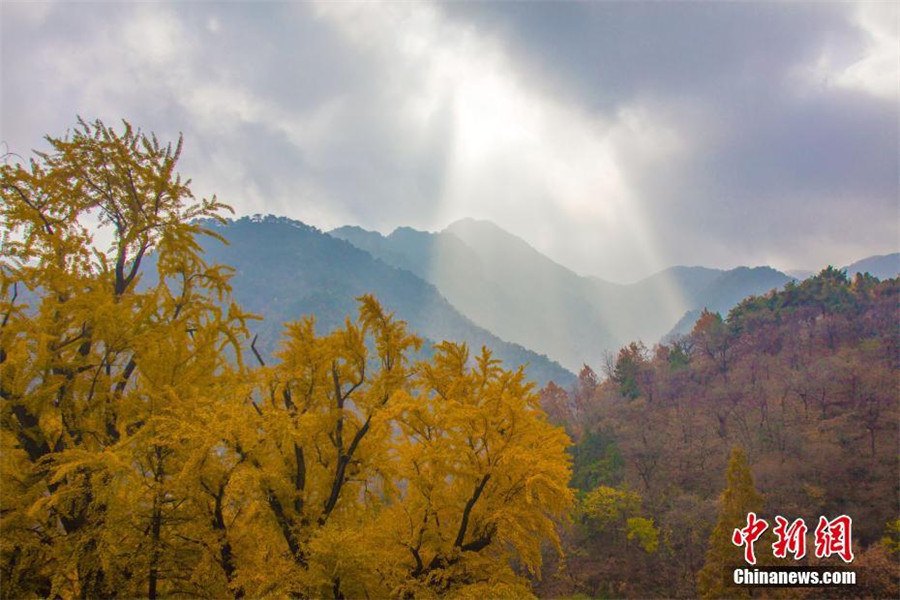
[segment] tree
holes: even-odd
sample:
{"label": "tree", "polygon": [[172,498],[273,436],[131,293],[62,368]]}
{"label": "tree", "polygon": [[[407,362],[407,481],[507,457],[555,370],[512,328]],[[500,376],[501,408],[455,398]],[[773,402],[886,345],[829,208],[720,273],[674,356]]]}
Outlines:
{"label": "tree", "polygon": [[625,489],[619,489],[601,485],[585,495],[581,505],[581,510],[586,519],[597,529],[617,534],[628,540],[634,539],[644,551],[651,553],[658,549],[658,532],[653,525],[653,520],[640,516],[642,499],[638,493]]}
{"label": "tree", "polygon": [[623,458],[613,436],[609,432],[602,430],[586,432],[571,449],[573,457],[573,475],[571,484],[574,488],[584,491],[588,491],[602,484],[617,484],[621,479],[624,463]]}
{"label": "tree", "polygon": [[646,365],[646,349],[642,343],[633,342],[620,350],[613,370],[609,378],[619,385],[620,394],[625,397],[636,400],[641,394],[640,382],[642,372]]}
{"label": "tree", "polygon": [[748,513],[761,511],[762,505],[762,498],[755,489],[752,475],[743,449],[736,447],[732,450],[727,472],[727,486],[721,497],[719,516],[710,538],[707,553],[706,562],[698,574],[697,591],[702,598],[738,597],[747,595],[746,589],[729,586],[726,569],[743,563],[743,551],[732,543],[732,535],[735,529],[745,526]]}
{"label": "tree", "polygon": [[[209,233],[194,220],[215,217],[225,207],[214,199],[195,202],[187,183],[175,171],[182,143],[163,145],[125,123],[121,133],[98,122],[83,122],[66,138],[46,137],[52,149],[25,164],[0,166],[4,240],[0,256],[2,329],[0,333],[0,382],[3,464],[3,584],[8,594],[95,597],[115,593],[154,597],[162,593],[162,572],[189,559],[168,526],[181,519],[182,501],[173,494],[183,459],[181,429],[204,404],[218,401],[214,390],[242,366],[227,363],[226,345],[236,357],[246,317],[233,303],[227,310],[227,272],[203,262],[195,236]],[[151,252],[157,269],[155,283],[139,291],[138,284]],[[112,240],[105,249],[94,242],[107,234]]]}
{"label": "tree", "polygon": [[563,517],[573,498],[566,484],[571,474],[565,449],[570,442],[562,430],[549,424],[522,371],[504,371],[486,350],[471,368],[467,347],[444,342],[431,361],[411,365],[406,354],[421,342],[370,296],[360,298],[359,319],[320,337],[311,318],[289,325],[278,356],[282,362],[259,370],[256,396],[258,412],[221,441],[221,451],[236,468],[231,480],[211,489],[223,491],[223,533],[237,569],[230,587],[254,597],[273,594],[312,597],[429,597],[442,594],[529,595],[528,581],[511,567],[513,559],[531,573],[539,572],[541,540],[556,541],[555,518]]}
{"label": "tree", "polygon": [[417,596],[445,595],[501,597],[530,595],[528,581],[510,567],[510,561],[515,558],[531,576],[540,574],[542,540],[549,540],[560,550],[556,524],[568,511],[574,497],[567,485],[572,472],[565,449],[571,442],[563,430],[548,423],[522,369],[507,372],[484,347],[471,368],[467,346],[444,342],[431,363],[423,364],[415,383],[416,395],[409,395],[396,407],[403,443],[398,453],[401,480],[409,482],[398,508],[399,541],[408,551],[407,561],[413,580],[395,591]]}
{"label": "tree", "polygon": [[731,357],[731,337],[727,325],[718,313],[712,313],[704,309],[694,326],[690,335],[691,341],[696,352],[705,359],[711,362],[727,384],[728,380],[728,373]]}
{"label": "tree", "polygon": [[597,375],[592,368],[585,364],[579,372],[577,381],[574,387],[575,406],[577,412],[583,412],[586,406],[591,400],[594,393],[599,383]]}
{"label": "tree", "polygon": [[577,428],[579,421],[574,413],[572,406],[573,403],[565,389],[551,381],[539,391],[542,409],[546,412],[549,418],[554,424],[563,426],[572,437],[576,439],[581,436],[572,431]]}
{"label": "tree", "polygon": [[[311,597],[376,594],[386,593],[378,559],[385,547],[374,519],[392,497],[396,474],[391,467],[392,425],[389,412],[397,394],[408,386],[412,373],[407,351],[419,348],[421,340],[407,332],[404,323],[387,314],[372,296],[360,298],[359,320],[323,336],[317,336],[312,317],[288,325],[275,366],[261,369],[257,376],[258,413],[235,439],[224,441],[237,462],[249,465],[243,476],[252,481],[250,488],[227,488],[225,502],[232,505],[235,538],[243,538],[247,544],[235,547],[237,560],[245,565],[239,584],[253,596],[292,593]],[[245,513],[242,508],[249,502],[261,509]],[[363,561],[360,547],[369,547],[371,554]],[[369,540],[350,542],[351,537],[366,535]]]}

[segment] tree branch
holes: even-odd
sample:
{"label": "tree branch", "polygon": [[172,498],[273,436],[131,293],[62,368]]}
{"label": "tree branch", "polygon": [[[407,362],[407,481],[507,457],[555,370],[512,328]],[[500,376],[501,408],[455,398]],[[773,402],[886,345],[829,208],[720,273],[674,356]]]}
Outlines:
{"label": "tree branch", "polygon": [[471,512],[473,508],[483,491],[490,478],[490,473],[484,475],[482,479],[475,489],[472,496],[467,502],[464,509],[458,533],[454,545],[458,547],[462,548],[468,525]]}

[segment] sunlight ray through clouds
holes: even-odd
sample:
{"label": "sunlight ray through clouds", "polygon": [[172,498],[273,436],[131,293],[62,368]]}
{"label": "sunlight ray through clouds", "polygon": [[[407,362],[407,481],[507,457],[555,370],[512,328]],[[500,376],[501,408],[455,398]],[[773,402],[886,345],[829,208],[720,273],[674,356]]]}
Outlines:
{"label": "sunlight ray through clouds", "polygon": [[[403,112],[411,127],[426,127],[430,119],[452,118],[452,141],[435,221],[445,224],[464,217],[486,218],[521,234],[548,255],[581,255],[580,265],[595,263],[603,256],[629,251],[645,271],[664,267],[639,199],[630,186],[620,161],[620,145],[645,154],[648,160],[662,160],[683,148],[676,132],[644,108],[626,109],[612,119],[591,113],[541,92],[519,73],[500,45],[470,28],[442,19],[437,6],[414,4],[389,5],[389,10],[353,3],[323,3],[319,15],[331,21],[352,41],[411,77],[385,81],[389,94],[402,92],[391,87],[421,82],[404,93]],[[542,235],[547,223],[555,229],[573,229],[572,236]]]}
{"label": "sunlight ray through clouds", "polygon": [[112,122],[122,117],[168,138],[186,134],[185,163],[202,195],[216,193],[243,214],[272,211],[328,229],[350,223],[385,232],[402,225],[434,231],[464,217],[489,219],[575,272],[630,282],[676,264],[729,267],[777,259],[777,266],[806,266],[893,251],[896,245],[900,9],[890,3],[732,3],[712,9],[701,3],[360,3],[63,3],[3,3],[2,139],[22,154],[40,146],[42,132],[63,130],[76,114]]}

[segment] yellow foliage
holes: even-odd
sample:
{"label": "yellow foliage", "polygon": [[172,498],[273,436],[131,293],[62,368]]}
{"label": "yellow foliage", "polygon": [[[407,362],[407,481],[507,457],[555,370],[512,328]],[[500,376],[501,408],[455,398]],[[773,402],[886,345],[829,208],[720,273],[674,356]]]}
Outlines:
{"label": "yellow foliage", "polygon": [[[542,540],[559,545],[555,524],[572,506],[567,435],[548,423],[522,370],[505,371],[485,348],[473,361],[466,346],[444,342],[430,361],[415,364],[410,357],[423,343],[371,296],[360,297],[358,318],[326,335],[317,335],[311,318],[288,324],[275,365],[252,368],[243,362],[247,315],[229,299],[228,269],[204,262],[196,236],[210,233],[201,223],[226,208],[214,199],[195,202],[187,183],[174,171],[182,143],[164,146],[125,123],[121,133],[103,124],[82,122],[68,138],[48,138],[51,149],[26,165],[2,165],[0,220],[4,233],[0,259],[0,471],[1,587],[11,597],[197,596],[202,597],[525,597],[531,593],[527,578],[512,567],[513,561],[533,576],[539,574]],[[109,248],[95,245],[89,215],[112,234]],[[151,254],[157,273],[139,286]]]}
{"label": "yellow foliage", "polygon": [[659,544],[659,534],[653,523],[653,519],[648,519],[641,517],[631,517],[627,519],[626,527],[627,529],[627,539],[631,540],[636,538],[644,550],[649,553],[653,553],[657,551]]}

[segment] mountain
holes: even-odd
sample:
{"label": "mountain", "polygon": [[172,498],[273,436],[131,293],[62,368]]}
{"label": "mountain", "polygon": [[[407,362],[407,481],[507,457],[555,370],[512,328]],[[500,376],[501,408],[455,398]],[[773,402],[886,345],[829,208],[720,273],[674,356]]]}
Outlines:
{"label": "mountain", "polygon": [[[853,277],[857,273],[868,273],[882,280],[900,276],[900,253],[894,253],[885,255],[874,255],[855,262],[847,266],[843,267],[849,277]],[[817,274],[818,271],[806,269],[795,269],[786,271],[785,273],[796,279],[801,281]]]}
{"label": "mountain", "polygon": [[815,275],[816,273],[815,271],[807,269],[793,269],[784,271],[786,274],[795,279],[801,281]]}
{"label": "mountain", "polygon": [[251,324],[251,328],[260,334],[260,348],[269,354],[274,350],[284,322],[315,314],[318,331],[328,331],[343,324],[345,319],[357,313],[356,298],[365,293],[373,293],[386,309],[396,312],[412,329],[431,342],[447,340],[467,342],[474,353],[484,344],[508,367],[529,363],[527,374],[540,385],[552,380],[563,386],[574,380],[574,375],[555,363],[519,345],[506,342],[462,315],[431,285],[409,271],[391,266],[349,243],[294,220],[271,216],[244,218],[221,225],[207,224],[228,241],[228,246],[214,240],[204,241],[207,261],[229,265],[235,269],[232,285],[234,297],[246,310],[264,316],[262,323]]}
{"label": "mountain", "polygon": [[852,277],[857,273],[868,273],[880,279],[888,279],[900,276],[900,253],[893,253],[886,255],[879,255],[873,256],[863,259],[845,267],[848,276]]}
{"label": "mountain", "polygon": [[722,270],[699,267],[673,267],[633,284],[623,285],[577,274],[540,253],[524,241],[489,221],[463,219],[434,234],[401,227],[387,236],[355,227],[341,227],[328,234],[348,241],[388,264],[411,271],[434,285],[464,315],[501,337],[546,354],[575,372],[585,363],[598,364],[608,350],[614,352],[630,341],[639,339],[650,345],[664,337],[679,322],[705,307],[723,312],[748,295],[764,293],[787,282],[790,278],[770,268]]}
{"label": "mountain", "polygon": [[686,312],[704,304],[705,293],[724,272],[720,270],[701,267],[676,266],[662,271],[637,282],[626,285],[616,285],[593,278],[597,289],[597,301],[602,310],[610,315],[609,320],[615,323],[616,345],[613,350],[633,340],[641,340],[649,344],[658,341]]}
{"label": "mountain", "polygon": [[467,219],[455,223],[442,232],[430,233],[401,228],[386,236],[342,228],[329,233],[358,245],[380,259],[399,268],[408,268],[435,286],[456,307],[475,322],[501,337],[531,348],[539,348],[571,370],[577,370],[586,362],[599,360],[598,349],[605,347],[605,343],[598,345],[597,340],[610,340],[614,336],[604,314],[595,310],[594,284],[546,257],[523,241],[489,222]]}
{"label": "mountain", "polygon": [[689,333],[704,309],[726,315],[728,311],[750,295],[759,295],[774,289],[779,289],[793,279],[783,273],[769,267],[739,267],[732,270],[723,272],[696,295],[698,302],[695,308],[686,312],[663,339],[670,339],[677,336]]}

